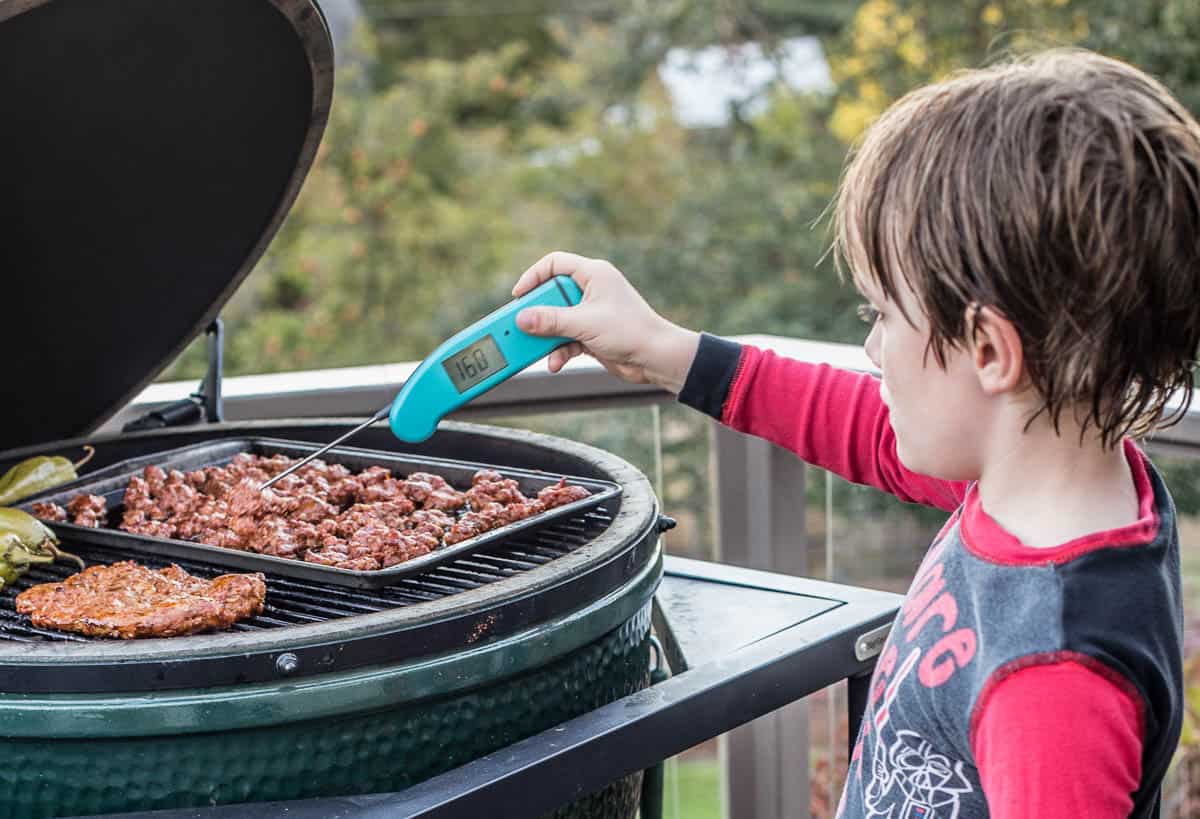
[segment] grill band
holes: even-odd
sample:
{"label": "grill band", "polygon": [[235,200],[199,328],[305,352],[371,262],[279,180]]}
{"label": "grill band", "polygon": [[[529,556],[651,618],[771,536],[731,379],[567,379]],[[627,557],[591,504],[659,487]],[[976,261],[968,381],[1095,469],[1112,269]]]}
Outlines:
{"label": "grill band", "polygon": [[215,690],[163,692],[147,697],[66,695],[37,697],[0,695],[0,736],[12,738],[103,738],[191,733],[255,728],[307,719],[362,712],[456,692],[498,679],[496,669],[503,668],[503,677],[519,674],[561,658],[620,626],[642,628],[649,623],[649,602],[662,576],[662,551],[657,549],[655,559],[624,587],[566,617],[450,656],[313,678],[290,683],[230,687],[225,693]]}

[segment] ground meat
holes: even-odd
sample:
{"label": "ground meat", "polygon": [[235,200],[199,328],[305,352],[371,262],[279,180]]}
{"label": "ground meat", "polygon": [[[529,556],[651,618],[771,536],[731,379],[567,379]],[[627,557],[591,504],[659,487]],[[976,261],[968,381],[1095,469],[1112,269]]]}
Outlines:
{"label": "ground meat", "polygon": [[426,509],[434,509],[448,512],[462,509],[467,503],[466,494],[455,489],[441,476],[425,472],[413,472],[401,483],[401,487],[406,496]]}
{"label": "ground meat", "polygon": [[466,494],[449,487],[434,489],[424,503],[424,508],[446,511],[454,511],[462,509],[467,503]]}
{"label": "ground meat", "polygon": [[416,511],[411,514],[406,522],[407,527],[414,531],[429,533],[440,539],[444,534],[454,523],[454,518],[439,509],[426,509]]}
{"label": "ground meat", "polygon": [[191,575],[175,565],[156,571],[129,561],[108,565],[92,566],[60,582],[36,585],[18,595],[15,604],[18,612],[29,616],[36,627],[78,632],[89,636],[127,639],[141,637],[170,637],[227,627],[262,612],[266,589],[263,574],[226,574],[209,581]]}
{"label": "ground meat", "polygon": [[34,502],[31,507],[32,514],[40,519],[55,522],[71,522],[75,524],[92,528],[100,528],[107,520],[107,511],[105,499],[101,496],[82,494],[72,499],[65,509],[57,504],[49,502]]}
{"label": "ground meat", "polygon": [[[520,493],[518,482],[492,470],[479,470],[466,493],[453,487],[442,476],[422,471],[400,477],[377,465],[354,475],[344,466],[316,460],[262,491],[260,485],[295,462],[282,454],[267,458],[242,452],[224,466],[184,472],[151,466],[129,480],[125,493],[121,529],[155,537],[178,538],[211,545],[356,570],[373,570],[393,566],[446,545],[459,542],[588,494],[586,490],[560,482],[531,499]],[[44,508],[46,515],[63,514],[103,521],[103,499],[98,507],[81,495],[66,509]]]}
{"label": "ground meat", "polygon": [[483,469],[475,476],[473,488],[466,493],[472,498],[473,511],[462,516],[445,536],[446,545],[451,545],[558,506],[564,505],[586,497],[590,494],[586,488],[567,484],[564,477],[559,483],[541,490],[536,500],[529,501],[515,489],[516,482],[509,479],[499,479],[498,473]]}
{"label": "ground meat", "polygon": [[68,503],[66,511],[70,515],[74,524],[94,528],[98,528],[107,521],[107,511],[105,499],[101,496],[86,494],[82,494],[75,497]]}
{"label": "ground meat", "polygon": [[302,552],[301,546],[290,522],[282,516],[270,515],[257,521],[253,530],[243,540],[243,546],[247,551],[279,557],[295,558]]}
{"label": "ground meat", "polygon": [[396,500],[373,503],[359,503],[337,516],[335,530],[338,535],[345,538],[352,537],[356,531],[367,525],[380,524],[390,528],[405,527],[406,521],[415,508],[412,502],[401,496]]}
{"label": "ground meat", "polygon": [[590,494],[588,490],[580,486],[566,484],[566,478],[561,478],[558,484],[539,490],[538,499],[545,509],[561,506],[585,498]]}
{"label": "ground meat", "polygon": [[449,484],[442,476],[426,472],[413,472],[407,478],[408,481],[416,481],[426,483],[435,490],[444,489],[449,488]]}
{"label": "ground meat", "polygon": [[57,504],[49,502],[36,502],[31,505],[32,514],[36,517],[43,520],[54,522],[65,522],[68,516],[66,510]]}
{"label": "ground meat", "polygon": [[338,512],[338,506],[325,501],[310,491],[303,491],[296,496],[297,502],[296,507],[290,517],[294,520],[316,524],[336,516]]}
{"label": "ground meat", "polygon": [[454,524],[450,531],[445,536],[445,541],[449,546],[482,534],[494,527],[493,522],[481,512],[468,512]]}
{"label": "ground meat", "polygon": [[167,521],[146,521],[140,529],[139,533],[152,537],[167,538],[175,538],[177,535],[177,524]]}
{"label": "ground meat", "polygon": [[481,508],[467,513],[455,523],[445,538],[446,544],[454,544],[543,511],[542,507],[537,502],[529,503],[514,503],[507,505],[494,502],[487,504]]}
{"label": "ground meat", "polygon": [[474,475],[472,488],[465,493],[473,509],[481,509],[492,503],[499,503],[505,505],[516,503],[525,504],[528,500],[519,490],[517,481],[513,479],[505,479],[498,473],[492,470],[480,470]]}
{"label": "ground meat", "polygon": [[378,560],[369,556],[356,558],[351,558],[347,553],[332,549],[325,550],[311,550],[305,556],[305,561],[321,565],[356,571],[371,571],[378,570],[382,567]]}
{"label": "ground meat", "polygon": [[224,548],[239,549],[243,549],[243,538],[231,529],[213,529],[205,531],[195,539],[207,545]]}

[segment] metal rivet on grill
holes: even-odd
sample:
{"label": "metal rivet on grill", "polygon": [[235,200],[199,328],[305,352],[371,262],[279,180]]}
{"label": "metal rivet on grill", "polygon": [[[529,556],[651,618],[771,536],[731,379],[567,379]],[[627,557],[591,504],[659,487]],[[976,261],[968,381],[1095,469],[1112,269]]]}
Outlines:
{"label": "metal rivet on grill", "polygon": [[299,667],[299,660],[297,656],[290,652],[279,655],[276,661],[275,666],[277,672],[282,675],[289,675],[295,672]]}

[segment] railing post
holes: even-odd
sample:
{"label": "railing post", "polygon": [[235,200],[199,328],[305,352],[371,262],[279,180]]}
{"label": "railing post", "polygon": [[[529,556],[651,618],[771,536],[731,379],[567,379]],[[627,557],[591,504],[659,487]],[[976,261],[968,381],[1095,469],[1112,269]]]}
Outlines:
{"label": "railing post", "polygon": [[[729,564],[796,575],[804,574],[807,567],[805,520],[804,464],[793,454],[768,442],[713,424],[715,510],[717,523],[717,560]],[[727,819],[795,819],[809,816],[809,736],[808,703],[802,699],[721,737],[721,753],[724,769],[726,813]]]}

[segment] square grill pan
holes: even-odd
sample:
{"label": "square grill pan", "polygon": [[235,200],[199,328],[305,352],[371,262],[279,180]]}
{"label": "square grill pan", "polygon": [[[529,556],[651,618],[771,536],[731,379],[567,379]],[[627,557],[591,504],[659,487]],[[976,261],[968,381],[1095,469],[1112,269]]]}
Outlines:
{"label": "square grill pan", "polygon": [[[387,468],[400,478],[418,470],[439,474],[460,492],[470,488],[475,471],[491,468],[505,477],[517,480],[521,492],[529,497],[565,477],[568,483],[583,486],[591,493],[588,497],[566,504],[387,568],[373,571],[351,570],[187,541],[130,533],[116,528],[123,513],[123,495],[130,479],[151,462],[166,470],[194,471],[205,467],[226,465],[240,452],[270,457],[277,454],[299,459],[319,449],[319,445],[265,438],[247,438],[197,444],[161,452],[151,460],[145,457],[128,462],[129,468],[95,481],[80,480],[61,492],[39,495],[35,500],[52,502],[64,506],[79,493],[104,496],[108,510],[107,526],[95,529],[67,523],[50,524],[72,540],[120,547],[154,556],[201,560],[216,565],[356,588],[378,588],[399,582],[409,576],[470,553],[513,534],[591,508],[621,495],[619,484],[594,479],[462,461],[342,447],[331,449],[322,458],[326,463],[343,465],[356,474],[373,465]],[[32,500],[19,505],[31,512]]]}

